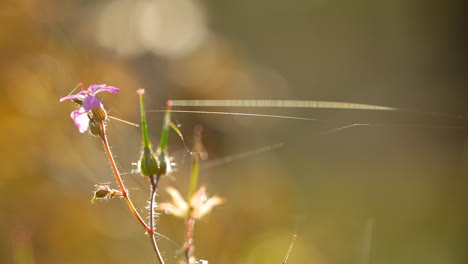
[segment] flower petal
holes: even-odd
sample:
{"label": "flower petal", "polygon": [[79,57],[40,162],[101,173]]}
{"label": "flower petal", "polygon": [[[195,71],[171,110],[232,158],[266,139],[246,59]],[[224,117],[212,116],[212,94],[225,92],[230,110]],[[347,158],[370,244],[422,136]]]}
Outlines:
{"label": "flower petal", "polygon": [[93,95],[96,91],[97,90],[99,89],[108,86],[105,84],[98,84],[100,85],[95,84],[94,85],[90,85],[87,90],[87,91],[93,93]]}
{"label": "flower petal", "polygon": [[174,206],[182,211],[188,211],[189,206],[186,201],[182,198],[181,194],[174,188],[170,187],[169,186],[166,190],[172,198],[173,202],[172,202]]}
{"label": "flower petal", "polygon": [[196,209],[200,207],[205,203],[207,199],[206,192],[206,186],[201,186],[193,195],[190,201],[191,206]]}
{"label": "flower petal", "polygon": [[199,219],[208,214],[212,210],[214,206],[224,203],[224,199],[221,198],[217,196],[214,196],[209,199],[201,206],[197,208],[194,212],[193,218]]}
{"label": "flower petal", "polygon": [[102,91],[106,91],[111,93],[115,93],[119,92],[120,89],[112,86],[108,86],[105,84],[102,84],[98,85],[93,85],[89,86],[88,91],[92,91],[90,92],[94,95]]}
{"label": "flower petal", "polygon": [[87,129],[88,131],[89,123],[89,119],[86,112],[83,107],[80,107],[80,108],[71,112],[71,117],[81,133],[84,133]]}
{"label": "flower petal", "polygon": [[92,109],[97,108],[98,108],[102,105],[101,102],[98,97],[93,95],[89,95],[83,100],[83,104],[84,110],[89,111]]}
{"label": "flower petal", "polygon": [[65,97],[60,98],[60,102],[62,102],[66,100],[75,99],[84,99],[86,94],[86,92],[84,91],[80,91],[79,93],[74,95],[70,95]]}
{"label": "flower petal", "polygon": [[96,93],[98,92],[105,91],[112,93],[115,93],[119,92],[120,89],[116,87],[111,86],[107,86],[103,88],[102,88],[98,91]]}
{"label": "flower petal", "polygon": [[176,207],[171,203],[159,203],[158,206],[157,210],[162,210],[167,214],[171,214],[177,217],[183,218],[187,217],[186,216],[187,211],[181,210],[181,209]]}

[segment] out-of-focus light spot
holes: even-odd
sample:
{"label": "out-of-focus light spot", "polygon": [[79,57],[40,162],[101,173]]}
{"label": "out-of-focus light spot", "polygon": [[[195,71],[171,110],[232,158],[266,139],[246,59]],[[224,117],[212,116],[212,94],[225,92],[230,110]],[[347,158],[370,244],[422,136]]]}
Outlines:
{"label": "out-of-focus light spot", "polygon": [[239,54],[224,42],[211,36],[211,38],[205,42],[203,46],[184,60],[180,60],[172,66],[171,75],[171,80],[185,89],[197,93],[197,97],[202,98],[207,97],[207,98],[215,96],[222,99],[229,90],[234,90],[239,87],[251,87],[252,81],[252,77],[249,73],[247,64]]}
{"label": "out-of-focus light spot", "polygon": [[146,51],[138,39],[136,20],[132,16],[136,5],[135,1],[129,0],[118,0],[110,3],[104,10],[99,18],[97,28],[96,37],[99,44],[106,48],[113,50],[118,54],[122,56],[136,56]]}
{"label": "out-of-focus light spot", "polygon": [[104,47],[113,50],[122,56],[137,56],[148,51],[164,57],[173,58],[179,58],[189,54],[198,48],[205,39],[208,34],[205,21],[205,16],[201,8],[196,2],[189,0],[142,0],[138,1],[128,0],[118,0],[111,3],[105,7],[98,20],[98,25],[96,35],[97,41]]}
{"label": "out-of-focus light spot", "polygon": [[186,55],[192,52],[201,44],[207,34],[204,15],[200,7],[195,1],[187,0],[158,0],[156,1],[147,1],[141,2],[135,10],[135,18],[138,14],[138,26],[139,36],[143,45],[150,50],[159,55],[171,57],[178,57]]}

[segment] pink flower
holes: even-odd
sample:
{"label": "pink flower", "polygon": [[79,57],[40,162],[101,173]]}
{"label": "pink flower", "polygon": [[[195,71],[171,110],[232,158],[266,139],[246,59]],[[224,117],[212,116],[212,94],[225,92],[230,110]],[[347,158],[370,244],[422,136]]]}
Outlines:
{"label": "pink flower", "polygon": [[[95,95],[100,92],[105,91],[112,93],[118,93],[120,89],[112,86],[108,86],[105,84],[101,84],[99,85],[90,85],[87,90],[83,90],[76,94],[60,98],[60,102],[67,100],[71,100],[83,106],[71,112],[71,117],[81,133],[84,133],[89,127],[89,117],[88,113],[93,109],[98,108],[102,108],[103,106],[100,99]],[[81,87],[81,83],[77,86]]]}

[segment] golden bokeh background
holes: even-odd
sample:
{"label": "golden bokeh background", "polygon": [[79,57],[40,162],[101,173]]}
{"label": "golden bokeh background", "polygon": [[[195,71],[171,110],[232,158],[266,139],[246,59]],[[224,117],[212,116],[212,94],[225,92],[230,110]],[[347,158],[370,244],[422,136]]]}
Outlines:
{"label": "golden bokeh background", "polygon": [[[201,172],[201,183],[208,185],[208,191],[225,197],[228,202],[195,226],[195,256],[212,264],[235,263],[280,263],[294,234],[299,235],[287,263],[339,264],[344,263],[463,264],[468,262],[468,176],[466,60],[467,48],[464,9],[465,1],[383,0],[379,1],[309,0],[281,1],[141,0],[70,1],[48,0],[4,0],[0,6],[0,114],[1,118],[0,229],[0,263],[28,264],[33,263],[156,263],[150,243],[121,200],[89,204],[95,183],[116,184],[98,138],[78,132],[68,115],[75,107],[69,102],[59,103],[59,98],[65,96],[81,81],[85,86],[104,83],[122,88],[118,95],[100,94],[111,115],[133,122],[139,121],[137,88],[146,88],[147,109],[162,110],[167,99],[238,99],[323,100],[389,106],[402,110],[396,112],[302,109],[209,108],[194,110],[225,111],[297,116],[320,119],[318,122],[256,117],[191,114],[173,114],[190,146],[195,125],[204,126],[204,141],[209,157]],[[140,131],[136,128],[111,120],[108,124],[111,146],[135,202],[144,214],[149,189],[146,179],[133,172],[140,150]],[[164,186],[175,186],[183,191],[187,190],[189,158],[179,138],[171,134],[170,150],[179,168],[171,177],[163,180],[158,198],[161,202],[170,198],[163,192]],[[159,240],[168,264],[176,263],[175,256],[183,241],[183,221],[161,214],[157,224],[160,232],[169,238]],[[158,141],[162,113],[152,112],[148,115],[153,142]],[[326,132],[342,126],[342,122],[376,124]],[[215,162],[224,157],[232,157],[230,162]]]}

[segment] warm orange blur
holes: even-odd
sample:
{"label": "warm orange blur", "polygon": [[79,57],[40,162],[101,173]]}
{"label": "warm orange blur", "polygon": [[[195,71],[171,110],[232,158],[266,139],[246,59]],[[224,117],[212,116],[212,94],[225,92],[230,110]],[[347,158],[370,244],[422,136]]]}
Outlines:
{"label": "warm orange blur", "polygon": [[[107,183],[116,188],[110,167],[99,140],[87,133],[80,135],[69,116],[74,107],[70,101],[59,103],[59,98],[68,95],[78,82],[88,85],[105,83],[121,88],[119,95],[99,94],[112,116],[139,123],[137,88],[145,88],[147,109],[163,110],[167,99],[272,99],[337,101],[395,107],[404,110],[393,113],[351,110],[208,108],[195,110],[246,112],[318,118],[318,122],[255,117],[190,114],[174,114],[174,122],[180,123],[187,143],[191,145],[194,128],[198,123],[204,127],[203,141],[210,158],[204,164],[232,155],[233,159],[202,170],[200,180],[210,193],[224,197],[227,201],[195,226],[195,256],[212,264],[248,264],[281,263],[294,234],[298,235],[287,264],[395,263],[402,264],[468,263],[468,185],[466,53],[466,17],[461,12],[464,1],[427,1],[419,0],[345,1],[315,0],[277,1],[111,0],[105,1],[7,0],[0,5],[0,144],[1,148],[0,201],[0,263],[26,264],[156,263],[148,238],[119,198],[106,202],[90,203],[95,184]],[[140,153],[140,130],[113,120],[109,122],[109,140],[132,197],[145,217],[149,188],[147,180],[132,171]],[[159,239],[167,264],[176,263],[175,256],[183,243],[183,220],[161,214],[157,223],[158,231],[173,240]],[[172,178],[164,178],[161,187],[174,186],[186,192],[190,162],[180,138],[172,134],[169,149],[179,167]],[[152,141],[157,142],[162,119],[162,113],[148,113]],[[326,132],[342,126],[342,122],[379,124]],[[268,151],[254,151],[277,143],[285,143]],[[169,200],[169,196],[161,190],[157,200]]]}

